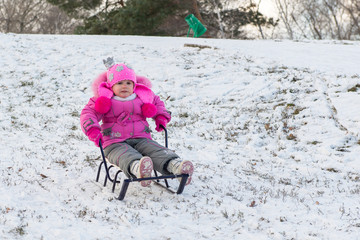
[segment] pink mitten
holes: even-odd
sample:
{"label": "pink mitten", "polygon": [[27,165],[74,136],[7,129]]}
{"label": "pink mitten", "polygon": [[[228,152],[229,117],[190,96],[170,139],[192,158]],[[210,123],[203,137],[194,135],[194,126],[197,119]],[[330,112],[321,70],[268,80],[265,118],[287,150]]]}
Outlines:
{"label": "pink mitten", "polygon": [[165,127],[166,127],[166,125],[168,122],[166,118],[164,116],[160,115],[156,117],[155,122],[156,126],[155,130],[159,132],[163,130],[160,126],[161,125]]}
{"label": "pink mitten", "polygon": [[93,141],[97,147],[99,147],[99,143],[100,139],[102,144],[103,142],[103,137],[100,131],[100,129],[94,127],[92,128],[88,131],[87,137],[88,135],[89,140]]}

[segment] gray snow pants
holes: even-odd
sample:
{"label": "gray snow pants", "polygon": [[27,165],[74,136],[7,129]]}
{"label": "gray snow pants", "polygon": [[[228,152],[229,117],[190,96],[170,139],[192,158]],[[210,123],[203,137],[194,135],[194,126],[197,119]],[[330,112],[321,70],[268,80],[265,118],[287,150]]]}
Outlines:
{"label": "gray snow pants", "polygon": [[128,139],[123,142],[111,144],[104,149],[105,157],[112,163],[119,167],[123,171],[125,175],[129,177],[131,176],[130,169],[131,163],[136,160],[140,160],[143,156],[147,156],[151,158],[153,162],[155,170],[163,174],[171,174],[166,169],[168,162],[179,157],[176,153],[169,149],[150,139],[144,138],[140,138],[136,139]]}

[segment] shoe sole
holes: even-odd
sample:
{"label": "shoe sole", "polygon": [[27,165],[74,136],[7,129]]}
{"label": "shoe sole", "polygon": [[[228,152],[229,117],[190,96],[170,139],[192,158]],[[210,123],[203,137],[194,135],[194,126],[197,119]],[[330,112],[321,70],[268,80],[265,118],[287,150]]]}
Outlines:
{"label": "shoe sole", "polygon": [[[191,184],[190,183],[192,179],[192,175],[194,171],[194,167],[192,163],[189,161],[186,160],[182,162],[180,166],[180,173],[183,174],[189,174],[189,176],[185,185]],[[179,180],[181,180],[180,178]]]}
{"label": "shoe sole", "polygon": [[[153,163],[150,157],[143,157],[140,159],[139,166],[140,178],[144,178],[151,177],[151,176],[153,169]],[[146,187],[150,185],[151,184],[151,180],[143,180],[145,181],[140,181],[140,183],[142,187]]]}

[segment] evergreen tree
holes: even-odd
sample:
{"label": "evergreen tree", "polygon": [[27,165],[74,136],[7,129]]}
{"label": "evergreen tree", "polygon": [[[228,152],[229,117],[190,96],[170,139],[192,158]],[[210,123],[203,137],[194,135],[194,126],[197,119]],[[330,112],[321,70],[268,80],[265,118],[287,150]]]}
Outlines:
{"label": "evergreen tree", "polygon": [[110,14],[109,23],[109,32],[107,32],[111,34],[142,35],[162,35],[167,34],[158,30],[158,28],[164,20],[170,15],[174,13],[178,6],[175,2],[168,0],[129,0],[124,8],[122,8],[115,10]]}
{"label": "evergreen tree", "polygon": [[71,16],[75,18],[79,18],[83,17],[84,12],[89,11],[87,10],[92,10],[100,6],[100,4],[104,1],[100,0],[47,0],[47,2],[48,2],[59,7],[69,14]]}
{"label": "evergreen tree", "polygon": [[[163,35],[167,32],[161,32],[158,28],[167,17],[175,12],[179,7],[178,5],[179,1],[173,0],[133,0],[112,2],[108,1],[100,7],[103,2],[102,0],[48,0],[49,2],[62,8],[70,15],[74,17],[83,19],[84,23],[75,30],[76,33],[83,34],[106,34],[141,35]],[[97,12],[90,16],[85,14],[91,12]]]}
{"label": "evergreen tree", "polygon": [[[215,1],[201,0],[122,0],[115,1],[105,0],[46,0],[49,2],[60,7],[64,10],[71,16],[83,20],[83,24],[75,29],[75,33],[82,34],[101,34],[124,35],[159,35],[182,36],[186,35],[188,27],[184,19],[188,14],[193,13],[207,27],[208,31],[204,36],[211,37],[218,37],[221,31],[224,33],[226,38],[246,38],[246,34],[241,27],[250,24],[255,25],[263,36],[261,27],[274,26],[278,23],[272,19],[268,19],[259,12],[255,4],[235,9],[222,9],[220,1],[217,1],[220,11],[216,14],[212,5],[216,2]],[[219,27],[220,15],[221,17],[221,30]]]}

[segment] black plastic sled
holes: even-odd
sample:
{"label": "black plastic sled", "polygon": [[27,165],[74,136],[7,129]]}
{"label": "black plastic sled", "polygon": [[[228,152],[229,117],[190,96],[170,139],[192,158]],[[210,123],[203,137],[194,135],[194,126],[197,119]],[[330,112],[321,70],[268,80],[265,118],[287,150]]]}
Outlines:
{"label": "black plastic sled", "polygon": [[[154,173],[155,177],[141,178],[126,178],[122,181],[121,188],[120,193],[117,200],[123,200],[126,194],[128,187],[131,182],[138,182],[146,180],[151,180],[158,185],[165,188],[167,190],[172,193],[181,194],[185,187],[189,174],[171,175],[160,175],[154,168]],[[104,181],[104,188],[106,185],[108,180],[113,183],[112,190],[113,194],[115,192],[116,184],[121,183],[119,179],[118,181],[119,174],[123,171],[115,165],[108,162],[105,156],[101,141],[99,141],[100,148],[102,157],[102,161],[99,166],[96,181],[98,182],[100,177],[100,173],[103,166],[105,169],[106,175]],[[170,179],[174,179],[177,178],[182,178],[176,191],[171,188],[170,187],[167,180]],[[165,145],[168,149],[168,137],[167,130],[164,126],[160,126],[164,129],[165,135]],[[113,168],[117,170],[112,178],[109,171]],[[165,185],[159,181],[164,180]]]}

